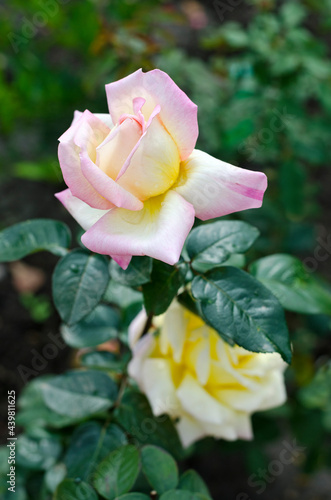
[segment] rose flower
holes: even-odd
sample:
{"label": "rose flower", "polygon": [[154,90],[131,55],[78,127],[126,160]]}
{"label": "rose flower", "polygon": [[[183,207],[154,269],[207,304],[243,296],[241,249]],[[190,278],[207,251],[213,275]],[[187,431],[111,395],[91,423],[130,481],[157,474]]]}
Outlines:
{"label": "rose flower", "polygon": [[146,314],[143,310],[130,325],[129,340],[133,355],[129,365],[129,374],[137,383],[140,389],[147,397],[155,417],[165,413],[176,419],[178,433],[184,446],[188,446],[202,437],[211,436],[228,440],[245,439],[252,439],[251,413],[269,409],[284,404],[286,397],[283,373],[287,365],[278,353],[258,353],[250,352],[238,346],[230,346],[210,327],[205,324],[202,319],[174,301],[166,313],[153,319],[153,326],[147,335],[141,337],[146,321]]}
{"label": "rose flower", "polygon": [[185,240],[193,225],[195,216],[204,220],[251,208],[260,207],[267,182],[265,174],[235,167],[194,148],[198,136],[197,107],[165,72],[155,70],[144,73],[139,70],[125,78],[106,86],[109,114],[94,114],[88,111],[76,112],[72,125],[59,139],[59,162],[68,188],[56,195],[85,231],[81,240],[89,250],[102,254],[109,255],[125,270],[133,255],[146,255],[173,265],[178,261]]}

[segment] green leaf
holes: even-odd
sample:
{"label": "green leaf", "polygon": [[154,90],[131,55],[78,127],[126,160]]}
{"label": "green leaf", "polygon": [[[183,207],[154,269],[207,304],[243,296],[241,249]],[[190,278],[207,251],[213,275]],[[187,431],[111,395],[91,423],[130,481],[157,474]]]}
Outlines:
{"label": "green leaf", "polygon": [[230,266],[234,267],[243,268],[246,266],[246,259],[245,255],[241,254],[232,254],[226,261],[222,263],[222,266]]}
{"label": "green leaf", "polygon": [[147,399],[143,394],[131,389],[127,389],[122,398],[120,406],[114,410],[114,418],[133,438],[142,444],[153,444],[166,450],[170,453],[177,459],[183,458],[184,453],[176,430],[172,421],[167,415],[163,415],[156,417],[153,414]]}
{"label": "green leaf", "polygon": [[32,436],[24,434],[20,435],[17,441],[16,456],[17,464],[27,469],[40,470],[46,470],[55,464],[61,453],[61,446],[58,437],[54,436],[49,433],[44,433],[45,431],[38,436]]}
{"label": "green leaf", "polygon": [[199,317],[201,314],[201,312],[199,308],[199,302],[193,299],[192,295],[186,290],[185,291],[178,295],[176,300],[187,309],[194,314],[198,315]]}
{"label": "green leaf", "polygon": [[148,445],[143,447],[141,451],[142,469],[145,476],[152,488],[160,495],[170,489],[176,488],[178,481],[178,467],[171,455],[160,448],[152,445]]}
{"label": "green leaf", "polygon": [[91,486],[84,482],[70,479],[65,479],[58,487],[56,491],[54,496],[54,500],[98,500],[98,496],[95,491]]}
{"label": "green leaf", "polygon": [[307,12],[303,5],[298,2],[291,1],[286,3],[281,7],[280,12],[282,18],[284,23],[287,27],[292,28],[302,23],[307,14]]}
{"label": "green leaf", "polygon": [[322,421],[325,428],[329,433],[331,430],[331,402],[328,407],[325,410],[322,417]]}
{"label": "green leaf", "polygon": [[12,500],[15,495],[15,500],[28,500],[27,492],[25,487],[21,485],[16,481],[15,489],[15,493],[13,496],[13,492],[8,490],[9,485],[6,481],[7,479],[5,475],[4,477],[0,477],[0,496],[1,500]]}
{"label": "green leaf", "polygon": [[192,469],[186,471],[179,479],[178,489],[185,490],[189,491],[193,493],[200,493],[210,498],[210,493],[205,483],[198,473]]}
{"label": "green leaf", "polygon": [[136,257],[134,256],[131,261],[127,269],[123,270],[114,260],[111,260],[110,265],[110,273],[111,277],[114,281],[126,286],[136,287],[149,282],[151,278],[152,267],[153,263],[152,259],[149,257]]}
{"label": "green leaf", "polygon": [[115,383],[109,376],[104,373],[90,370],[92,371],[72,371],[44,382],[42,385],[42,392],[44,400],[47,406],[58,414],[75,418],[84,418],[105,411],[113,405],[117,396],[117,387]]}
{"label": "green leaf", "polygon": [[6,477],[6,475],[9,471],[8,456],[9,456],[8,449],[6,445],[0,445],[0,477]]}
{"label": "green leaf", "polygon": [[46,406],[42,394],[42,387],[45,382],[49,382],[54,377],[50,376],[42,376],[30,382],[24,388],[19,399],[18,403],[20,410],[17,414],[16,421],[17,425],[30,429],[44,427],[61,428],[75,423],[81,419],[77,418],[73,418],[66,416],[60,415]]}
{"label": "green leaf", "polygon": [[126,286],[121,285],[113,280],[111,280],[108,286],[105,294],[103,300],[119,307],[121,311],[121,325],[122,329],[127,328],[143,307],[143,296],[142,292],[136,290]]}
{"label": "green leaf", "polygon": [[60,463],[61,464],[57,464],[53,465],[50,469],[48,469],[45,475],[45,483],[47,487],[47,489],[53,493],[54,493],[59,484],[63,481],[66,475],[66,468],[64,464]]}
{"label": "green leaf", "polygon": [[192,262],[192,266],[199,271],[206,271],[226,261],[230,256],[230,254],[246,252],[252,245],[259,235],[258,229],[242,221],[219,221],[212,223],[202,225],[192,230],[186,242],[186,250]]}
{"label": "green leaf", "polygon": [[203,318],[211,326],[229,343],[234,343],[250,351],[257,352],[279,352],[287,363],[291,361],[291,351],[288,332],[282,307],[274,295],[250,275],[239,269],[230,267],[225,267],[210,271],[204,275],[195,277],[192,283],[192,293],[195,299],[199,301]]}
{"label": "green leaf", "polygon": [[155,315],[159,315],[165,312],[176,295],[180,287],[184,282],[183,272],[179,266],[171,266],[160,261],[153,260],[153,268],[151,278],[151,282],[143,285],[143,292],[145,308],[148,314],[152,313]]}
{"label": "green leaf", "polygon": [[101,370],[118,372],[122,373],[125,369],[127,362],[119,357],[113,353],[106,351],[96,351],[92,352],[89,352],[83,355],[80,360],[82,365],[97,370]]}
{"label": "green leaf", "polygon": [[255,261],[250,267],[250,272],[277,297],[285,309],[305,314],[331,314],[331,293],[327,290],[312,276],[306,271],[302,262],[298,259],[290,255],[284,254],[275,254]]}
{"label": "green leaf", "polygon": [[118,496],[128,492],[132,488],[139,473],[139,454],[137,449],[132,445],[127,445],[109,454],[101,463],[95,471],[95,476],[94,485],[99,494],[108,500],[113,500]]}
{"label": "green leaf", "polygon": [[133,306],[142,305],[143,301],[142,293],[129,287],[121,285],[112,280],[111,280],[107,288],[104,298],[107,302],[114,304],[123,309]]}
{"label": "green leaf", "polygon": [[116,425],[112,423],[104,427],[100,423],[91,421],[83,424],[76,429],[72,436],[70,444],[64,459],[64,462],[67,468],[67,476],[73,478],[78,477],[86,481],[93,476],[96,467],[110,452],[128,443],[125,433]]}
{"label": "green leaf", "polygon": [[194,493],[184,490],[170,490],[162,495],[159,500],[209,500],[211,499],[207,496],[199,493]]}
{"label": "green leaf", "polygon": [[0,262],[6,262],[18,260],[29,254],[40,251],[46,250],[56,255],[61,256],[66,254],[71,241],[71,234],[69,229],[66,224],[58,221],[47,219],[35,219],[16,224],[0,232]]}
{"label": "green leaf", "polygon": [[300,390],[299,395],[301,401],[306,407],[311,408],[325,409],[329,406],[331,406],[331,362],[329,362],[321,368],[320,368],[309,385],[305,387]]}
{"label": "green leaf", "polygon": [[150,500],[150,497],[144,494],[140,493],[136,493],[132,492],[133,493],[129,493],[116,498],[116,500]]}
{"label": "green leaf", "polygon": [[92,254],[78,248],[60,260],[55,269],[53,276],[53,295],[55,305],[62,319],[70,325],[79,321],[93,311],[100,301],[106,289],[109,280],[107,259],[104,256]]}
{"label": "green leaf", "polygon": [[325,428],[329,433],[331,430],[331,361],[330,361],[320,368],[309,385],[301,389],[299,393],[299,399],[305,407],[322,410],[322,421]]}
{"label": "green leaf", "polygon": [[98,304],[94,310],[81,321],[70,326],[65,324],[62,325],[61,330],[61,334],[65,342],[70,346],[76,348],[82,348],[96,346],[105,342],[112,338],[116,338],[119,325],[119,314],[112,308],[103,304]]}
{"label": "green leaf", "polygon": [[242,27],[239,23],[234,23],[228,22],[224,27],[222,31],[223,36],[225,41],[232,47],[240,49],[246,47],[249,43],[249,38],[246,31]]}

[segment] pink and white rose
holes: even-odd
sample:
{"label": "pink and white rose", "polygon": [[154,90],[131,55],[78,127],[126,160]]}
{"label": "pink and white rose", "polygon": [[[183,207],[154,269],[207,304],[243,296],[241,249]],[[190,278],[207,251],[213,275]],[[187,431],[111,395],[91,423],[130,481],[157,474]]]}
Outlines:
{"label": "pink and white rose", "polygon": [[87,110],[82,113],[76,111],[72,125],[59,139],[59,162],[68,188],[56,195],[85,231],[81,239],[86,247],[97,253],[109,255],[125,270],[133,255],[147,255],[172,265],[178,261],[183,245],[196,217],[205,220],[252,208],[260,207],[267,184],[266,176],[262,173],[235,167],[194,148],[198,135],[197,107],[166,73],[156,69],[145,73],[139,70],[123,79],[106,86],[109,114],[93,114]]}

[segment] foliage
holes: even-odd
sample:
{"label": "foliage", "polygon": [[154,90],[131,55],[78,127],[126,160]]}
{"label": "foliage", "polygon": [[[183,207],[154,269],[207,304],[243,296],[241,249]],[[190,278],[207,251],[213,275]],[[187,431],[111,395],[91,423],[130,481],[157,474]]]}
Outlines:
{"label": "foliage", "polygon": [[[326,42],[330,31],[330,2],[312,0],[279,2],[255,0],[245,2],[222,21],[212,4],[205,8],[209,24],[200,30],[189,30],[185,12],[173,2],[133,1],[93,1],[47,2],[14,0],[7,6],[0,6],[0,76],[1,130],[3,137],[1,175],[54,183],[54,192],[61,179],[56,159],[56,139],[70,123],[74,109],[106,110],[102,86],[141,67],[145,70],[157,67],[166,71],[199,107],[200,133],[198,147],[225,161],[268,173],[269,187],[263,208],[242,213],[241,220],[223,220],[207,224],[197,223],[188,238],[180,261],[173,267],[145,257],[135,257],[125,273],[115,262],[81,249],[71,249],[70,229],[62,222],[45,219],[22,222],[0,232],[0,263],[20,259],[31,253],[48,250],[60,258],[53,277],[53,300],[62,320],[61,333],[66,345],[81,350],[77,368],[59,376],[40,377],[28,383],[21,395],[17,423],[24,431],[17,441],[17,495],[18,500],[87,499],[146,500],[154,488],[162,500],[211,499],[207,486],[195,471],[182,472],[182,463],[194,450],[182,450],[173,422],[167,416],[154,417],[147,401],[128,378],[126,371],[130,356],[127,334],[128,326],[144,304],[150,318],[165,312],[174,297],[213,326],[225,340],[255,351],[277,351],[289,362],[293,350],[293,362],[288,374],[289,403],[280,410],[255,416],[255,443],[220,444],[230,454],[238,445],[253,472],[268,463],[261,448],[279,436],[275,418],[306,447],[302,467],[307,472],[330,465],[330,364],[318,368],[331,354],[328,346],[331,306],[330,287],[297,258],[310,256],[316,249],[316,218],[328,221],[327,207],[320,207],[321,193],[329,183],[331,102],[331,69]],[[47,314],[38,312],[38,305],[28,296],[21,298],[37,317],[46,318]],[[0,496],[8,498],[6,481],[0,480]],[[38,12],[47,20],[40,27],[36,21]],[[196,445],[195,451],[208,449],[208,442]],[[0,457],[6,456],[5,450],[0,448]]]}
{"label": "foliage", "polygon": [[[69,240],[63,243],[66,253],[55,268],[53,280],[54,303],[63,320],[62,336],[72,347],[88,347],[88,352],[81,355],[79,368],[58,376],[40,377],[27,385],[20,399],[17,423],[26,430],[17,440],[17,473],[21,485],[26,484],[27,492],[38,491],[38,498],[47,499],[75,498],[142,499],[152,490],[156,490],[160,498],[196,499],[210,498],[207,488],[195,471],[187,471],[180,477],[175,459],[182,460],[189,452],[182,449],[172,420],[168,416],[155,417],[146,399],[132,384],[126,373],[130,352],[127,346],[127,322],[118,309],[119,303],[107,289],[108,282],[123,285],[140,296],[140,307],[144,303],[150,316],[163,313],[176,295],[207,322],[227,341],[257,352],[279,352],[289,363],[291,359],[290,340],[281,304],[276,297],[292,311],[302,312],[302,300],[311,296],[314,314],[324,313],[328,297],[326,290],[306,277],[299,260],[284,254],[266,257],[250,264],[247,271],[229,265],[232,256],[247,251],[257,238],[259,232],[247,223],[239,222],[230,223],[226,220],[201,225],[191,232],[178,265],[171,266],[143,257],[136,257],[124,273],[114,262],[107,264],[107,258],[91,254],[85,250],[68,248]],[[302,400],[309,408],[322,408],[327,430],[329,424],[328,383],[325,379],[325,386],[316,382],[302,391]],[[33,246],[27,235],[37,233],[46,221],[40,220],[32,224],[20,225],[20,250],[24,256],[40,248],[40,244]],[[4,259],[16,244],[17,225],[2,231],[8,243],[3,247]],[[58,241],[57,231],[48,233],[47,246],[51,252]],[[121,307],[128,310],[137,299],[134,294]],[[316,293],[324,294],[326,302],[313,301]],[[113,343],[112,352],[105,350],[110,338]],[[321,390],[319,400],[313,385],[317,383]]]}

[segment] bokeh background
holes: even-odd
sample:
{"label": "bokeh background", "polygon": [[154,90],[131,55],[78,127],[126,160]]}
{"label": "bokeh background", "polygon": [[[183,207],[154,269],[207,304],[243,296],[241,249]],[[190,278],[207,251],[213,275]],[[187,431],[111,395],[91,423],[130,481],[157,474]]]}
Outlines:
{"label": "bokeh background", "polygon": [[[28,218],[47,217],[66,221],[79,238],[79,229],[53,195],[64,187],[57,159],[57,139],[70,124],[74,109],[107,112],[104,85],[139,69],[149,70],[156,67],[166,71],[199,107],[199,148],[229,163],[266,172],[270,181],[263,208],[242,213],[238,217],[257,226],[262,232],[254,251],[256,257],[286,251],[304,260],[307,271],[330,282],[331,278],[331,168],[331,61],[331,0],[278,1],[274,0],[155,1],[144,0],[11,0],[0,4],[0,214],[0,229]],[[330,317],[287,314],[295,351],[293,366],[287,374],[290,401],[281,409],[254,417],[255,441],[251,443],[229,443],[206,440],[200,444],[200,458],[192,458],[187,465],[196,467],[209,484],[216,500],[292,499],[317,500],[331,499],[331,439],[331,407],[307,408],[299,393],[310,381],[316,369],[328,360],[331,354]],[[0,267],[0,344],[1,356],[0,381],[3,400],[0,413],[5,417],[7,389],[21,390],[27,381],[42,373],[59,373],[75,363],[75,352],[62,348],[58,356],[45,362],[37,356],[49,341],[49,336],[58,332],[59,320],[51,302],[50,277],[57,258],[43,253]],[[294,438],[303,448],[282,471],[264,480],[265,488],[261,494],[248,483],[250,475],[267,469]],[[321,390],[326,394],[330,389],[326,382]],[[0,435],[5,436],[5,420]]]}

